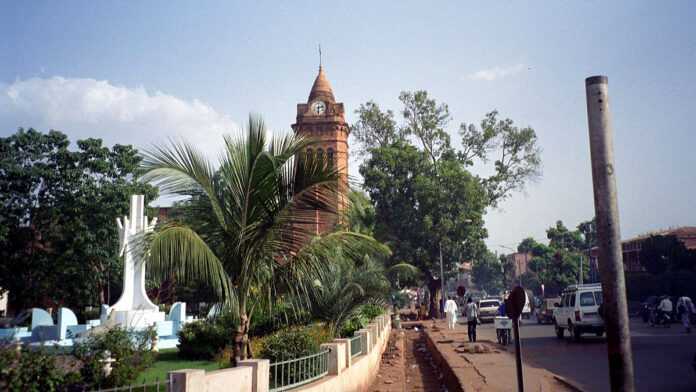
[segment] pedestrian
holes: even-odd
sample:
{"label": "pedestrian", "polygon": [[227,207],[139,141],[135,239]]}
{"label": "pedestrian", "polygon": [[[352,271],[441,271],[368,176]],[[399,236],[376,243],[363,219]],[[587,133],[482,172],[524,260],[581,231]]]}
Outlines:
{"label": "pedestrian", "polygon": [[457,305],[452,296],[449,296],[447,301],[446,301],[444,310],[446,315],[448,329],[455,329],[458,309]]}
{"label": "pedestrian", "polygon": [[468,337],[470,342],[476,342],[476,329],[478,317],[478,307],[473,301],[471,297],[469,297],[467,303],[465,310],[465,312],[467,319],[468,333]]}
{"label": "pedestrian", "polygon": [[696,314],[696,308],[693,303],[690,297],[686,296],[681,296],[677,301],[677,313],[680,318],[685,329],[686,333],[691,333],[690,321],[692,315]]}

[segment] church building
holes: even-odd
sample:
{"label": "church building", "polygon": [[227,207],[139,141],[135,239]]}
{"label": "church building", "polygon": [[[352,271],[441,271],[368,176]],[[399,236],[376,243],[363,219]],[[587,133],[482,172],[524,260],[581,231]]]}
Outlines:
{"label": "church building", "polygon": [[348,144],[349,126],[345,120],[343,103],[336,102],[333,92],[322,66],[320,65],[319,70],[308,97],[307,103],[298,103],[297,108],[296,122],[291,126],[295,133],[319,141],[306,151],[307,156],[335,166],[339,173],[339,181],[335,204],[338,215],[316,212],[313,222],[304,228],[308,232],[317,235],[331,231],[338,221],[338,218],[347,204],[348,180]]}

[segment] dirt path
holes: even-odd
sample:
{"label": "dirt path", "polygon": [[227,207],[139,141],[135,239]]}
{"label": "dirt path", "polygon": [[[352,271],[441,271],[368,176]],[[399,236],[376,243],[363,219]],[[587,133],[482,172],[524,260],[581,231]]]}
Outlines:
{"label": "dirt path", "polygon": [[420,330],[416,329],[406,329],[402,330],[392,330],[387,348],[383,354],[377,379],[368,391],[375,392],[433,391],[446,391],[440,381],[442,376],[432,362],[432,358],[426,347],[425,339]]}

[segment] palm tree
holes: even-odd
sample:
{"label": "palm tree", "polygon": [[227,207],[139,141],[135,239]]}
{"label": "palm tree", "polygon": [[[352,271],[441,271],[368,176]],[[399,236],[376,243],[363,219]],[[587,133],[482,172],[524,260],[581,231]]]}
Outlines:
{"label": "palm tree", "polygon": [[198,210],[196,230],[179,224],[170,224],[157,231],[149,240],[150,271],[157,276],[175,276],[180,280],[205,279],[237,315],[239,322],[235,333],[234,362],[247,358],[249,350],[249,325],[257,303],[250,298],[259,292],[274,293],[280,284],[296,293],[310,293],[301,283],[311,276],[321,276],[328,263],[332,250],[339,246],[347,253],[361,254],[367,249],[380,250],[380,245],[369,236],[340,231],[312,240],[313,234],[302,228],[313,221],[317,210],[326,213],[335,213],[338,172],[336,168],[305,156],[304,152],[314,141],[292,134],[270,138],[261,117],[251,115],[245,134],[238,138],[224,137],[224,153],[220,156],[217,169],[193,146],[184,142],[172,142],[144,154],[143,164],[146,171],[143,179],[159,186],[162,193],[195,197]]}

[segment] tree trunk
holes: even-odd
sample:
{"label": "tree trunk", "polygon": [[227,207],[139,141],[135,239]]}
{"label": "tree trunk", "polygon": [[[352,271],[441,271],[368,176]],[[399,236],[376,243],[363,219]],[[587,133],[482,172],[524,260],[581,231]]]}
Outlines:
{"label": "tree trunk", "polygon": [[240,322],[235,332],[234,344],[234,351],[233,366],[237,366],[240,360],[244,360],[250,357],[250,351],[248,334],[249,330],[249,319],[246,313],[240,313]]}
{"label": "tree trunk", "polygon": [[440,300],[439,295],[441,291],[441,287],[440,280],[428,276],[428,287],[430,294],[430,318],[441,318],[440,309]]}

